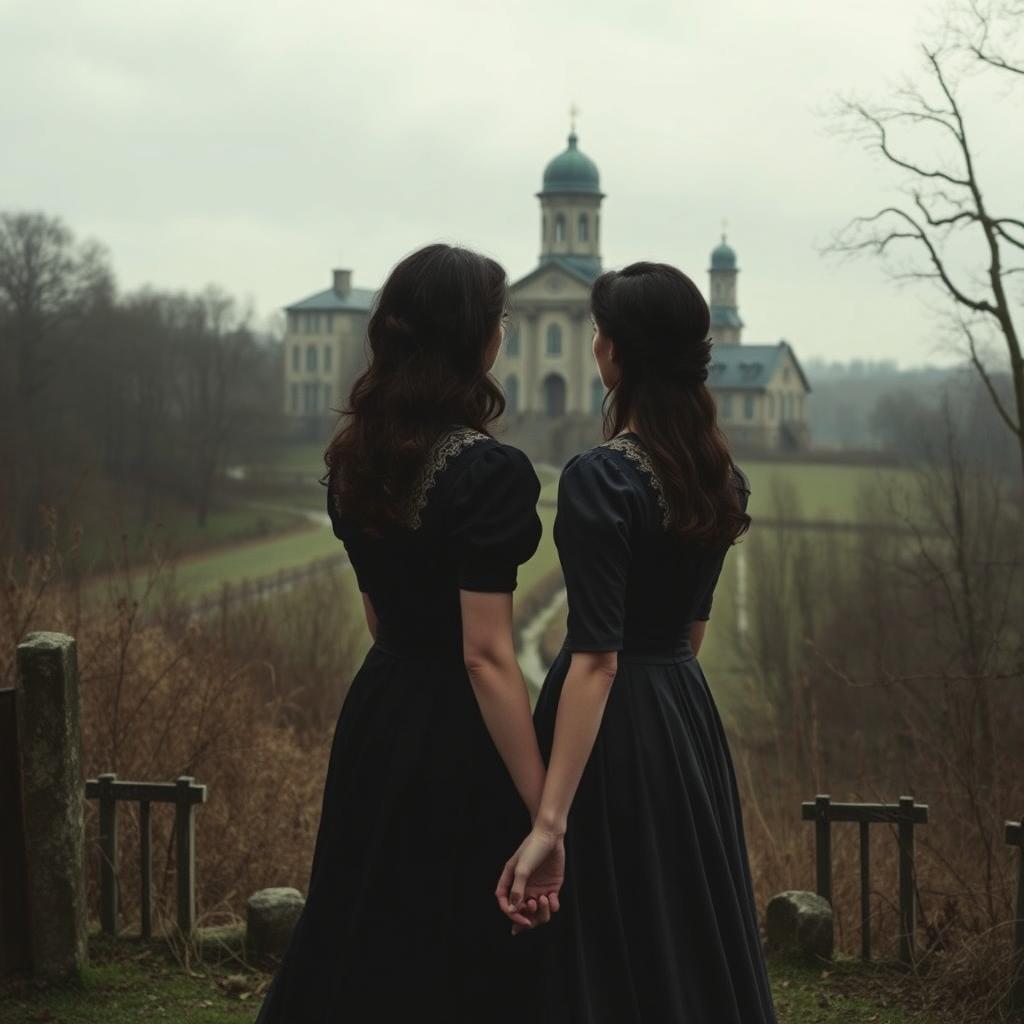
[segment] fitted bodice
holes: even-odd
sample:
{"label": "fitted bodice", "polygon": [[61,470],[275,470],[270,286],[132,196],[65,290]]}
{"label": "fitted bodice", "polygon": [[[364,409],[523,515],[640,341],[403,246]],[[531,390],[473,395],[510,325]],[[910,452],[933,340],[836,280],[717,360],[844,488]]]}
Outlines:
{"label": "fitted bodice", "polygon": [[516,587],[517,567],[534,554],[542,529],[535,510],[540,486],[530,463],[520,451],[467,428],[457,428],[442,435],[426,455],[419,479],[408,499],[404,521],[372,533],[353,521],[340,509],[332,479],[328,485],[328,508],[335,534],[343,540],[361,591],[368,595],[378,618],[378,644],[398,652],[456,658],[462,655],[459,590],[510,592]]}
{"label": "fitted bodice", "polygon": [[[566,579],[569,608],[567,645],[570,650],[615,650],[640,653],[667,653],[688,648],[690,623],[709,617],[713,594],[727,550],[685,541],[668,530],[668,508],[663,486],[647,452],[635,434],[624,434],[569,461],[560,481],[555,537]],[[734,482],[744,509],[750,489],[745,476],[737,468]]]}

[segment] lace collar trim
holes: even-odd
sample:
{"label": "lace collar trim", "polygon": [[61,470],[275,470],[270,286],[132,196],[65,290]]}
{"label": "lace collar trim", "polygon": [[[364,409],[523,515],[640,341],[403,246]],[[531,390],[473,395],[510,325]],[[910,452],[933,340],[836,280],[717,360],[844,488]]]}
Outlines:
{"label": "lace collar trim", "polygon": [[408,505],[406,515],[406,525],[414,530],[422,526],[422,513],[427,503],[429,494],[435,483],[438,476],[452,459],[468,447],[478,442],[488,439],[487,435],[468,427],[456,427],[441,435],[428,452],[423,469],[413,490]]}
{"label": "lace collar trim", "polygon": [[670,524],[670,512],[663,484],[648,453],[635,438],[627,434],[623,434],[610,439],[601,446],[621,453],[636,465],[647,478],[655,494],[661,517],[662,526],[667,529]]}

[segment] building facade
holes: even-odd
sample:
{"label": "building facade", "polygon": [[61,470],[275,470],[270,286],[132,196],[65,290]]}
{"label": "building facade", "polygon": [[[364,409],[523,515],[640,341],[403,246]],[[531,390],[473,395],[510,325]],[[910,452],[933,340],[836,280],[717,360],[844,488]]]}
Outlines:
{"label": "building facade", "polygon": [[338,269],[332,272],[331,287],[286,307],[286,326],[284,344],[283,410],[296,426],[307,424],[310,430],[318,432],[323,419],[342,405],[353,380],[365,366],[364,342],[375,290],[352,287],[350,270]]}
{"label": "building facade", "polygon": [[[546,164],[538,197],[540,208],[540,253],[536,268],[510,285],[512,317],[493,372],[506,393],[506,415],[514,440],[522,432],[527,450],[557,458],[581,439],[595,436],[605,393],[591,355],[590,288],[601,271],[601,207],[604,199],[597,164],[580,150],[576,129],[571,130],[565,150]],[[750,344],[742,341],[744,325],[738,310],[738,257],[724,236],[712,252],[708,274],[713,359],[708,380],[718,404],[720,422],[734,443],[745,448],[793,450],[808,445],[805,400],[810,389],[794,351],[788,343]],[[331,288],[289,306],[285,348],[284,408],[297,421],[319,419],[341,404],[354,377],[365,365],[364,337],[374,290],[352,288],[350,271],[335,270]],[[544,440],[559,433],[562,442]],[[561,429],[568,421],[575,429]]]}

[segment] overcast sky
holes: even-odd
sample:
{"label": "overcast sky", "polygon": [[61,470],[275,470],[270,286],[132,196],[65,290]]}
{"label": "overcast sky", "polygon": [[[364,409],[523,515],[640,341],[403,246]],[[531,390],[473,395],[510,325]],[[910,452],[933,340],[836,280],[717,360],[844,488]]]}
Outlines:
{"label": "overcast sky", "polygon": [[[772,0],[679,0],[503,0],[386,0],[270,3],[260,0],[0,1],[0,209],[42,209],[108,245],[121,287],[197,288],[212,281],[253,302],[261,315],[328,286],[332,266],[351,267],[356,285],[376,287],[398,257],[428,240],[458,241],[498,257],[514,279],[533,268],[539,250],[537,192],[545,163],[565,146],[570,102],[580,104],[579,146],[598,163],[606,197],[602,218],[605,266],[646,258],[676,263],[706,288],[709,253],[725,220],[740,263],[740,304],[748,341],[790,340],[804,357],[945,361],[926,289],[896,287],[873,261],[842,263],[819,255],[835,228],[891,199],[895,176],[854,144],[834,136],[823,113],[840,91],[880,97],[918,62],[916,48],[934,19],[935,4],[921,0]],[[1024,160],[1024,140],[1021,92],[978,107],[979,158],[996,191],[1012,195]]]}

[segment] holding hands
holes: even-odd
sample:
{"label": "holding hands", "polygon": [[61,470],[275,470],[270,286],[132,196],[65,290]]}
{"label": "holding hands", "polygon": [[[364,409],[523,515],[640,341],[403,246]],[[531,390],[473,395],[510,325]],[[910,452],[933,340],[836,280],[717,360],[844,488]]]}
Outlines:
{"label": "holding hands", "polygon": [[565,862],[564,834],[535,827],[506,864],[496,887],[495,894],[499,907],[513,923],[513,934],[548,922],[559,909],[559,893],[564,880]]}

